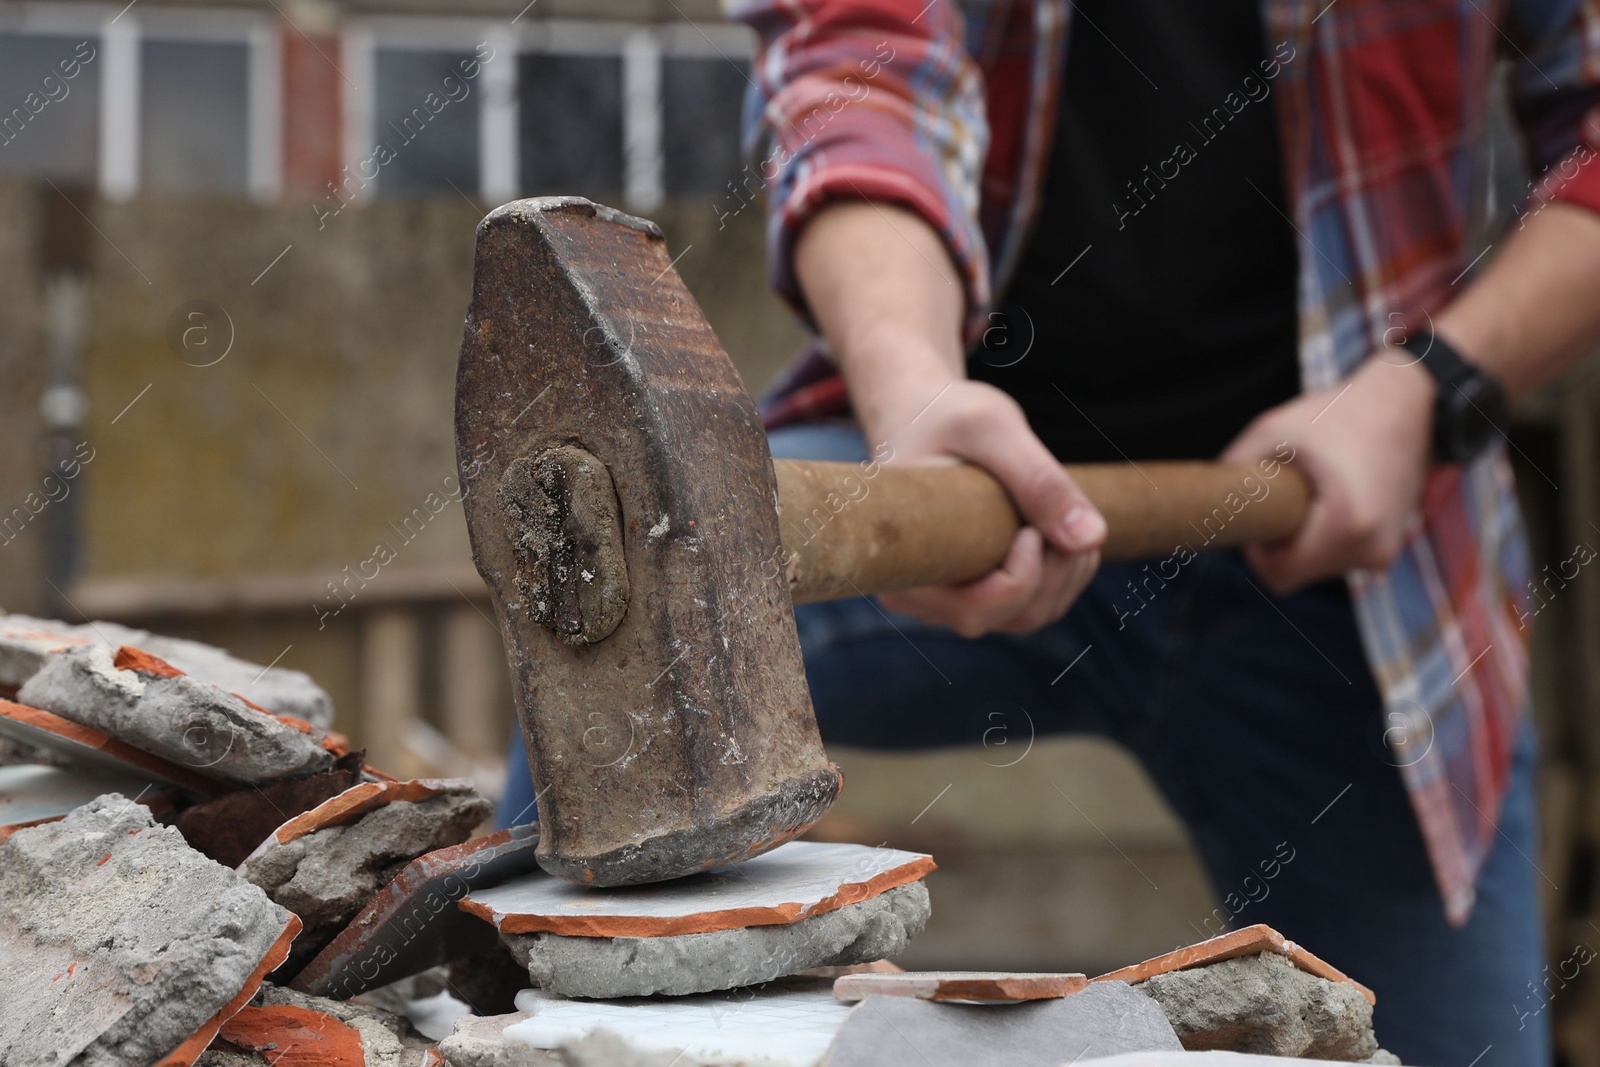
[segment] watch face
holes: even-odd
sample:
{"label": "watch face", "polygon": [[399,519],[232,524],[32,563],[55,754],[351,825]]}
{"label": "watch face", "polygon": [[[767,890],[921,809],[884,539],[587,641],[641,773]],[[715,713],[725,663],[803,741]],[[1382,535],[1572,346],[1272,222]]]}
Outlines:
{"label": "watch face", "polygon": [[1503,393],[1495,383],[1480,374],[1473,374],[1442,393],[1442,407],[1441,444],[1445,459],[1454,462],[1466,462],[1481,453],[1509,425],[1509,410]]}

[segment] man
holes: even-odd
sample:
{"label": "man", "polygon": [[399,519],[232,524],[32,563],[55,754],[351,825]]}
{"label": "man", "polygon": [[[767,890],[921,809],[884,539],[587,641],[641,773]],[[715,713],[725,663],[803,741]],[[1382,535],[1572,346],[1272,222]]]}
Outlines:
{"label": "man", "polygon": [[[1407,1062],[1488,1066],[1549,1062],[1547,1019],[1528,998],[1541,979],[1531,736],[1526,708],[1525,551],[1506,454],[1504,404],[1547,382],[1600,339],[1600,5],[1593,0],[1209,0],[747,0],[734,12],[762,35],[747,114],[769,200],[774,283],[820,338],[766,409],[775,452],[838,459],[892,447],[895,463],[959,459],[984,466],[1008,488],[1026,522],[1000,569],[967,587],[919,590],[868,601],[803,608],[800,633],[825,740],[893,748],[978,742],[994,708],[1025,711],[1038,731],[1097,730],[1128,744],[1190,828],[1220,898],[1251,894],[1238,923],[1269,922],[1376,989],[1379,1039]],[[1293,539],[1236,553],[1205,552],[1202,537],[1160,560],[1099,567],[1105,524],[1058,462],[1218,457],[1239,462],[1289,454],[1316,491],[1306,523]],[[1513,60],[1512,97],[1539,182],[1480,261],[1467,239],[1481,199],[1490,74],[1499,54]],[[1270,868],[1271,894],[1251,892]]]}

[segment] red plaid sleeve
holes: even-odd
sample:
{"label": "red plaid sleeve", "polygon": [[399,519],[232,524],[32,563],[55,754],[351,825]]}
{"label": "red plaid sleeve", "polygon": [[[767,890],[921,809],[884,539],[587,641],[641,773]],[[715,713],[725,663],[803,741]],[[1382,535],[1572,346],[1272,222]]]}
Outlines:
{"label": "red plaid sleeve", "polygon": [[792,266],[794,242],[803,227],[822,206],[838,200],[866,200],[898,204],[921,215],[941,236],[963,279],[969,329],[980,331],[989,293],[987,254],[977,222],[980,171],[987,139],[981,76],[963,46],[960,16],[951,0],[743,0],[730,14],[757,30],[762,42],[752,75],[753,99],[746,105],[746,140],[759,154],[759,177],[768,194],[769,264],[775,289],[810,322]]}

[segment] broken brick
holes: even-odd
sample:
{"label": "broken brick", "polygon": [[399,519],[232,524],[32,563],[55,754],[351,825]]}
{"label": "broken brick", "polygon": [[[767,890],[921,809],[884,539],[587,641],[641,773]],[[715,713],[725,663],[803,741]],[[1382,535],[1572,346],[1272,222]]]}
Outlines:
{"label": "broken brick", "polygon": [[21,688],[21,702],[92,728],[205,776],[231,783],[254,785],[286,777],[302,776],[329,768],[335,756],[324,748],[320,731],[307,732],[249,704],[238,696],[176,671],[157,659],[158,669],[146,657],[123,654],[124,669],[117,666],[118,653],[102,644],[55,653]]}
{"label": "broken brick", "polygon": [[284,970],[292,976],[326,946],[375,895],[418,855],[463,842],[489,815],[493,807],[464,780],[421,780],[409,782],[363,783],[290,820],[266,839],[238,869],[243,875],[301,918],[306,928]]}

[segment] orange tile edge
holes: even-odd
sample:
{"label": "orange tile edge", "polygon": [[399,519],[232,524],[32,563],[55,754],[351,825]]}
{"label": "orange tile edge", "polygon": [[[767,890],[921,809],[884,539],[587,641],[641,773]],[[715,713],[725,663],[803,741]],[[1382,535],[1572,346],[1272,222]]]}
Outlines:
{"label": "orange tile edge", "polygon": [[319,830],[353,821],[376,809],[398,801],[414,802],[444,793],[451,787],[447,780],[429,779],[415,779],[406,781],[361,782],[324,801],[311,809],[290,819],[275,830],[272,836],[280,844],[286,844]]}
{"label": "orange tile edge", "polygon": [[1376,997],[1372,991],[1306,949],[1289,940],[1267,924],[1256,924],[1097,976],[1090,981],[1123,981],[1133,984],[1161,974],[1203,966],[1265,951],[1273,951],[1286,956],[1300,969],[1316,976],[1353,985],[1369,1003],[1375,1005]]}
{"label": "orange tile edge", "polygon": [[587,937],[653,937],[712,932],[766,925],[786,925],[876,897],[887,891],[919,880],[938,867],[930,856],[922,856],[862,882],[849,883],[809,908],[791,904],[710,911],[672,918],[605,915],[567,916],[497,915],[492,908],[465,897],[456,906],[496,926],[502,934],[541,933]]}
{"label": "orange tile edge", "polygon": [[227,784],[193,773],[180,765],[123,742],[97,729],[80,724],[53,713],[0,698],[0,715],[110,755],[141,770],[172,782],[183,788],[207,797],[214,797],[230,790]]}
{"label": "orange tile edge", "polygon": [[287,924],[277,940],[268,950],[237,994],[193,1034],[172,1051],[156,1063],[155,1067],[190,1067],[216,1036],[223,1023],[248,1004],[266,977],[286,959],[292,942],[302,929],[302,923],[298,917],[289,912]]}

